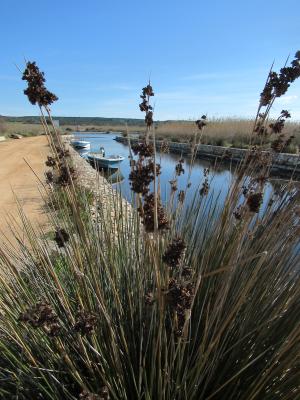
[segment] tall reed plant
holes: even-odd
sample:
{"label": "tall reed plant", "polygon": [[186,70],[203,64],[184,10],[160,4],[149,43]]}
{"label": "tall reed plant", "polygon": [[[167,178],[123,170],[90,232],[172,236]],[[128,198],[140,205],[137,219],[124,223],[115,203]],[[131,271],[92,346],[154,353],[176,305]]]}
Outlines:
{"label": "tall reed plant", "polygon": [[[132,149],[131,185],[137,199],[137,208],[126,206],[117,192],[112,191],[108,204],[104,206],[101,191],[96,194],[92,205],[89,195],[76,178],[76,170],[61,137],[54,126],[44,123],[47,115],[52,123],[50,106],[57,97],[46,89],[44,76],[34,63],[28,63],[24,75],[28,85],[26,92],[30,101],[40,107],[42,120],[52,153],[47,160],[47,192],[56,206],[48,209],[49,223],[54,233],[52,241],[41,239],[41,231],[34,229],[20,209],[28,244],[16,248],[0,247],[0,397],[4,399],[48,399],[181,400],[239,399],[244,400],[292,400],[300,397],[299,372],[300,330],[298,320],[300,310],[299,193],[291,181],[274,194],[262,213],[262,202],[272,155],[266,159],[257,147],[253,148],[239,168],[222,207],[218,201],[218,194],[209,189],[209,170],[199,183],[192,203],[185,207],[185,191],[177,192],[176,178],[184,172],[184,160],[180,159],[174,172],[172,200],[167,205],[160,200],[158,158],[148,139]],[[153,91],[149,84],[142,93],[142,98],[150,138],[152,114],[149,101]],[[267,126],[267,116],[261,117],[259,111],[254,129]],[[206,117],[197,122],[198,136],[206,123]],[[300,73],[298,52],[294,68]],[[267,113],[273,100],[272,95],[265,107]]]}

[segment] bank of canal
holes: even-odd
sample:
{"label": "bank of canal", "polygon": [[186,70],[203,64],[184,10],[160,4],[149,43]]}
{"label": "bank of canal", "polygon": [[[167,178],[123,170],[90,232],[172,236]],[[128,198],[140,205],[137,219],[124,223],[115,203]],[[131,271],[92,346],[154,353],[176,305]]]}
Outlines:
{"label": "bank of canal", "polygon": [[[99,151],[100,147],[105,147],[106,155],[115,154],[125,156],[124,162],[120,163],[118,171],[113,174],[114,179],[113,183],[118,177],[120,182],[112,185],[115,189],[120,190],[125,199],[131,202],[132,198],[132,192],[130,188],[129,176],[130,172],[129,157],[129,149],[127,143],[121,135],[102,133],[75,133],[76,138],[89,141],[91,145],[90,151],[95,152]],[[185,190],[187,183],[189,167],[190,167],[189,157],[185,151],[180,152],[178,147],[177,154],[163,154],[159,152],[157,162],[161,163],[161,171],[160,180],[162,199],[165,203],[170,195],[170,185],[169,181],[174,178],[175,167],[182,153],[186,162],[184,163],[185,173],[178,178],[178,190]],[[235,164],[225,163],[221,163],[217,169],[211,169],[209,178],[210,188],[210,193],[214,193],[218,200],[219,205],[222,205],[232,181],[234,177]],[[187,193],[187,205],[194,198],[195,192],[199,190],[204,179],[203,172],[205,168],[210,168],[212,161],[207,157],[205,158],[197,159],[191,173],[191,179],[190,177],[191,186]],[[266,184],[265,195],[265,204],[270,197],[271,193],[279,187],[283,183],[283,179],[273,179]],[[84,159],[88,151],[84,150],[79,152]]]}

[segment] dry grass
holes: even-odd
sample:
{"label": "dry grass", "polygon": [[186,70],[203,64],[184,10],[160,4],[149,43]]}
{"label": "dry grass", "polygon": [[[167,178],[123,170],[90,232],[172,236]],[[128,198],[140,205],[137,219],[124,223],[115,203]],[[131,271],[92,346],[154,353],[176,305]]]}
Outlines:
{"label": "dry grass", "polygon": [[7,136],[7,137],[12,134],[19,134],[23,136],[35,136],[44,134],[43,129],[41,124],[27,124],[19,122],[6,122],[2,124],[1,135]]}
{"label": "dry grass", "polygon": [[84,131],[95,132],[103,131],[105,132],[109,131],[114,132],[125,132],[126,130],[130,133],[144,133],[145,131],[145,127],[143,126],[136,126],[138,125],[131,126],[127,126],[127,127],[123,124],[116,125],[104,124],[97,125],[93,124],[95,125],[64,125],[60,127],[64,131],[78,131],[86,132]]}
{"label": "dry grass", "polygon": [[[225,118],[221,119],[212,119],[207,126],[202,137],[202,143],[230,147],[247,148],[249,144],[250,135],[255,121],[251,119],[242,119]],[[194,136],[196,127],[194,121],[164,121],[155,123],[156,136],[158,140],[168,139],[168,141],[181,142],[191,141]],[[63,131],[75,131],[79,129],[81,131],[98,131],[127,132],[131,134],[137,133],[143,135],[145,132],[145,126],[137,126],[111,125],[108,124],[104,125],[98,125],[62,126]],[[294,135],[295,137],[293,144],[289,146],[288,151],[297,154],[300,143],[300,123],[296,122],[287,122],[285,128],[286,135]]]}
{"label": "dry grass", "polygon": [[[40,135],[44,134],[43,128],[41,124],[34,124],[19,122],[8,122],[4,121],[6,122],[1,122],[0,129],[0,135],[7,136],[7,137],[11,134],[19,134],[25,136],[33,136]],[[103,131],[121,132],[126,130],[126,127],[123,125],[60,125],[60,130],[63,134],[67,134],[72,132],[81,131],[83,132],[88,131],[92,132]],[[145,131],[144,127],[140,126],[137,127],[133,126],[128,126],[128,133],[141,133]]]}
{"label": "dry grass", "polygon": [[[229,147],[231,146],[236,147],[247,148],[254,121],[250,119],[242,119],[225,118],[221,119],[211,119],[204,131],[202,138],[202,143]],[[194,121],[164,121],[155,123],[156,135],[157,139],[166,139],[170,141],[181,142],[186,142],[191,140],[195,133],[196,127]],[[64,125],[60,127],[61,133],[70,133],[75,131],[90,132],[105,131],[122,132],[145,134],[145,126],[131,126],[103,124],[104,125]],[[33,136],[43,134],[43,132],[41,124],[32,124],[16,122],[4,122],[1,134],[8,136],[13,133],[20,134],[24,136]],[[285,128],[286,135],[295,135],[293,143],[288,150],[293,153],[297,153],[300,142],[300,122],[287,122]]]}
{"label": "dry grass", "polygon": [[[213,119],[210,121],[205,129],[202,139],[202,143],[225,146],[242,147],[247,147],[254,122],[252,119],[237,119],[226,118],[222,119]],[[157,138],[162,139],[166,139],[178,142],[185,142],[191,140],[195,133],[196,127],[194,121],[168,121],[157,124],[156,128]],[[286,124],[285,130],[288,135],[295,135],[295,142],[298,146],[300,143],[300,124],[296,122],[290,122]]]}

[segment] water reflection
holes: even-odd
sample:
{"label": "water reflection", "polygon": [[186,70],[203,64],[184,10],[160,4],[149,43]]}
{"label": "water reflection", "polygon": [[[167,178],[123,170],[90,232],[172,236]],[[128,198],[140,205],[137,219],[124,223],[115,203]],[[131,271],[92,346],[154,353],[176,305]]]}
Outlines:
{"label": "water reflection", "polygon": [[[116,172],[112,169],[106,172],[108,180],[113,184],[118,183],[118,187],[124,197],[130,200],[132,193],[128,178],[130,171],[129,161],[128,157],[129,153],[128,146],[114,140],[116,134],[98,133],[84,133],[76,133],[76,137],[91,142],[91,152],[99,152],[100,147],[104,147],[106,155],[117,154],[125,157],[125,159],[120,165]],[[220,165],[210,173],[210,192],[218,196],[218,203],[223,204],[234,177],[234,166],[227,165]],[[160,183],[162,198],[163,202],[170,198],[171,188],[170,182],[174,177],[175,166],[180,158],[180,154],[166,154],[158,153],[158,158],[157,162],[161,163],[162,171],[160,178]],[[204,179],[203,174],[204,168],[211,168],[211,162],[207,160],[197,159],[191,172],[190,180],[191,186],[187,193],[186,199],[188,204],[193,199],[196,191],[198,191]],[[178,191],[186,188],[190,164],[189,158],[185,158],[184,168],[186,173],[178,177]],[[264,204],[267,204],[273,189],[271,182],[266,185]],[[87,154],[86,150],[79,152],[84,158]]]}

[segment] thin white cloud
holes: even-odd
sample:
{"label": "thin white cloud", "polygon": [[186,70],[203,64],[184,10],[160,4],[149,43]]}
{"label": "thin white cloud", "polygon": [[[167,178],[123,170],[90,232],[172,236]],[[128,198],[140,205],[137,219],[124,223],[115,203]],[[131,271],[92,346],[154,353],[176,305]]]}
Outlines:
{"label": "thin white cloud", "polygon": [[254,75],[261,74],[266,74],[266,70],[264,69],[242,69],[244,70],[228,71],[222,71],[216,72],[218,71],[208,72],[201,72],[189,75],[187,75],[181,78],[182,80],[187,81],[207,81],[228,79],[245,78],[250,78]]}
{"label": "thin white cloud", "polygon": [[296,95],[287,95],[285,96],[284,96],[280,98],[279,98],[277,102],[280,104],[284,105],[288,105],[293,103],[297,101],[298,100],[298,96]]}

